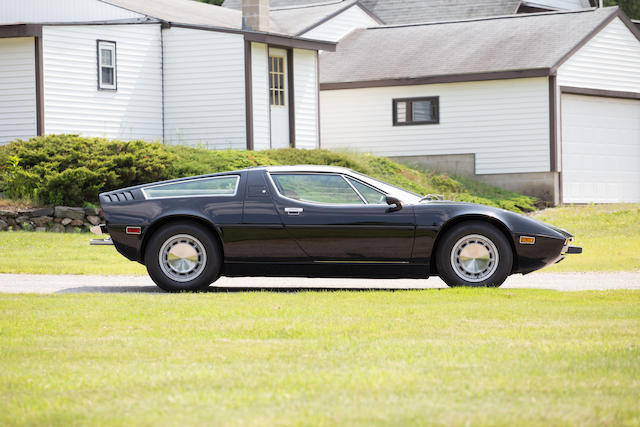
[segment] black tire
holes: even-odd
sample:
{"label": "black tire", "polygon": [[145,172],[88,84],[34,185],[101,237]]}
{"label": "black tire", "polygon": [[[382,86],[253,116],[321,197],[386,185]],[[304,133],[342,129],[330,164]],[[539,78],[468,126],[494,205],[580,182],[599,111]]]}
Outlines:
{"label": "black tire", "polygon": [[[169,292],[187,291],[192,292],[205,289],[219,277],[222,269],[222,258],[220,249],[216,240],[209,230],[196,223],[184,221],[167,224],[155,231],[150,237],[145,249],[144,260],[148,273],[157,286]],[[168,250],[170,256],[172,248],[190,251],[195,254],[194,261],[185,261],[191,263],[182,266],[186,271],[193,262],[194,266],[190,272],[180,272],[167,261],[161,265],[161,251],[165,260],[170,259],[166,256]],[[175,247],[182,244],[180,248]]]}
{"label": "black tire", "polygon": [[[468,221],[456,225],[445,234],[439,243],[436,254],[436,267],[439,275],[446,284],[451,287],[461,286],[482,287],[499,287],[511,273],[513,264],[513,250],[505,235],[493,225],[480,221]],[[465,257],[465,247],[469,251],[483,254],[485,260],[471,261]]]}

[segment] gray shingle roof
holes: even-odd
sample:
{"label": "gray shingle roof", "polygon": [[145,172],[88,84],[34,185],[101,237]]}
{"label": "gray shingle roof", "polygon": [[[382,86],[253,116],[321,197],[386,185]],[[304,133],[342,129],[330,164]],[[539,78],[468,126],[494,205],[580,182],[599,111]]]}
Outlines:
{"label": "gray shingle roof", "polygon": [[190,0],[104,0],[102,1],[158,19],[171,22],[194,25],[213,26],[229,28],[240,29],[242,24],[242,19],[240,11]]}
{"label": "gray shingle roof", "polygon": [[302,32],[326,18],[347,8],[355,4],[357,0],[334,0],[332,1],[305,6],[272,7],[270,13],[272,23],[276,25],[280,32],[292,35],[296,35]]}
{"label": "gray shingle roof", "polygon": [[[360,3],[387,24],[396,24],[466,19],[472,18],[514,14],[517,10],[520,0],[392,0],[360,0]],[[272,9],[284,6],[305,5],[316,3],[320,0],[270,0]],[[225,0],[224,7],[241,10],[241,0]]]}
{"label": "gray shingle roof", "polygon": [[[307,5],[322,2],[322,0],[270,0],[270,7],[273,8],[292,6]],[[242,0],[225,0],[222,7],[225,7],[240,10],[242,7]]]}
{"label": "gray shingle roof", "polygon": [[[193,25],[212,26],[238,29],[242,28],[242,16],[241,11],[189,0],[102,0],[108,3],[144,14],[154,18],[170,22]],[[270,32],[289,35],[295,35],[306,28],[337,12],[354,4],[357,0],[330,0],[320,4],[316,0],[314,5],[306,6],[302,9],[290,6],[271,9],[270,18]]]}
{"label": "gray shingle roof", "polygon": [[335,52],[322,52],[320,59],[320,83],[363,82],[381,80],[520,70],[551,68],[600,25],[609,18],[618,13],[618,7],[584,11],[547,13],[475,20],[469,21],[372,28],[354,31],[341,40]]}
{"label": "gray shingle roof", "polygon": [[363,4],[383,21],[388,24],[396,24],[468,19],[472,18],[515,14],[517,10],[520,0],[476,0],[472,1],[466,0],[362,0]]}

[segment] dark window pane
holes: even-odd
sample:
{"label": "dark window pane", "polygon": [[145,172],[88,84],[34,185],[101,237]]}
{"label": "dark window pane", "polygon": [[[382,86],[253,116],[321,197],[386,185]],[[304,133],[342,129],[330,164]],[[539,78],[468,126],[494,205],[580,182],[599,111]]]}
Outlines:
{"label": "dark window pane", "polygon": [[341,176],[335,175],[311,174],[274,174],[273,178],[280,192],[286,197],[302,201],[330,204],[363,204],[362,200]]}
{"label": "dark window pane", "polygon": [[114,68],[103,67],[101,68],[102,78],[102,84],[107,85],[114,85]]}
{"label": "dark window pane", "polygon": [[386,204],[386,196],[385,194],[357,181],[350,178],[347,178],[349,181],[356,189],[365,199],[369,204]]}
{"label": "dark window pane", "polygon": [[148,198],[169,197],[207,196],[231,195],[235,194],[236,189],[239,178],[235,176],[206,179],[196,180],[164,185],[155,186],[151,188],[146,188],[145,192]]}
{"label": "dark window pane", "polygon": [[433,101],[430,100],[426,101],[412,101],[412,121],[416,122],[429,121],[434,121],[434,114]]}

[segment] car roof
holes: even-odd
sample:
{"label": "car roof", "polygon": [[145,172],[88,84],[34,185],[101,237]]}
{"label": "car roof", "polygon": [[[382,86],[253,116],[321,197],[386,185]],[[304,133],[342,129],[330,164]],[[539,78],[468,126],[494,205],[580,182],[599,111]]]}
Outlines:
{"label": "car roof", "polygon": [[332,173],[350,173],[354,172],[347,168],[335,166],[315,165],[282,165],[280,166],[262,166],[257,169],[263,169],[269,172],[309,172]]}

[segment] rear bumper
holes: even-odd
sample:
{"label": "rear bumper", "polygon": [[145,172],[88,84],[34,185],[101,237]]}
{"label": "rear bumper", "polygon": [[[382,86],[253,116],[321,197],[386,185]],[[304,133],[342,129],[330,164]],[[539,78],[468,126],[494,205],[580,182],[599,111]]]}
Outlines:
{"label": "rear bumper", "polygon": [[[110,237],[107,237],[103,239],[91,239],[89,243],[91,245],[98,246],[113,245],[114,243]],[[107,228],[105,224],[101,224],[91,227],[90,230],[91,232],[97,235],[102,235],[108,233]]]}
{"label": "rear bumper", "polygon": [[97,246],[114,245],[114,244],[111,238],[107,238],[103,239],[91,239],[89,243],[91,245]]}

